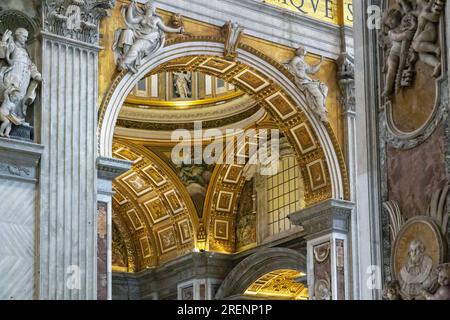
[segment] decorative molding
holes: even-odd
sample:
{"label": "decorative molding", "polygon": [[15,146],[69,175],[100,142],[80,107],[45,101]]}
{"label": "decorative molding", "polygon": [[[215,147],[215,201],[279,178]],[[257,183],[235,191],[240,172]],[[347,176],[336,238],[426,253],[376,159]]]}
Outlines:
{"label": "decorative molding", "polygon": [[132,165],[130,161],[115,159],[116,158],[98,157],[96,163],[97,161],[98,178],[113,181],[117,177],[124,173],[130,169]]}
{"label": "decorative molding", "polygon": [[354,208],[354,203],[346,201],[331,199],[291,214],[288,217],[292,224],[303,226],[307,238],[317,238],[325,234],[336,232],[345,234],[348,233],[351,213]]}
{"label": "decorative molding", "polygon": [[38,167],[40,159],[44,149],[44,146],[28,142],[10,139],[0,138],[0,178],[10,179],[36,183],[38,180]]}
{"label": "decorative molding", "polygon": [[137,108],[134,104],[128,104],[126,100],[123,108],[120,113],[119,119],[128,120],[138,119],[142,122],[152,122],[175,123],[194,121],[200,120],[205,121],[216,120],[222,118],[226,118],[238,115],[254,107],[258,102],[247,95],[243,95],[219,105],[195,106],[186,109],[174,107],[165,107],[161,108],[157,107],[148,107],[139,105]]}
{"label": "decorative molding", "polygon": [[[117,122],[117,126],[121,127],[145,130],[172,131],[180,128],[180,123],[183,123],[183,129],[190,130],[194,130],[195,127],[193,122],[187,122],[190,120],[185,118],[179,118],[179,122],[161,122],[157,123],[153,122],[144,122],[138,119],[123,119],[121,114]],[[227,126],[249,118],[256,114],[261,108],[259,105],[255,105],[255,102],[251,102],[252,107],[238,114],[227,117],[220,117],[214,120],[210,120],[202,122],[202,129],[214,128],[218,128]]]}
{"label": "decorative molding", "polygon": [[[290,47],[294,45],[309,45],[315,54],[323,55],[334,60],[339,56],[340,50],[340,27],[299,14],[252,0],[212,0],[205,4],[204,0],[179,0],[175,2],[171,0],[159,0],[158,3],[160,9],[171,12],[183,11],[183,15],[187,18],[199,20],[221,27],[232,17],[234,22],[238,23],[245,28],[246,35]],[[352,32],[351,28],[347,28],[348,32],[348,37],[353,38]],[[354,48],[349,48],[350,52]],[[273,28],[274,25],[279,28]]]}
{"label": "decorative molding", "polygon": [[434,108],[433,112],[430,116],[428,121],[419,129],[411,133],[404,133],[397,129],[396,128],[393,122],[392,115],[392,107],[390,101],[386,102],[385,108],[386,112],[385,111],[386,133],[386,142],[395,148],[400,149],[411,149],[416,147],[428,139],[433,133],[441,121],[445,121],[448,119],[449,105],[448,78],[439,83],[441,89],[437,91],[440,95],[440,98],[436,99],[441,102],[438,107]]}

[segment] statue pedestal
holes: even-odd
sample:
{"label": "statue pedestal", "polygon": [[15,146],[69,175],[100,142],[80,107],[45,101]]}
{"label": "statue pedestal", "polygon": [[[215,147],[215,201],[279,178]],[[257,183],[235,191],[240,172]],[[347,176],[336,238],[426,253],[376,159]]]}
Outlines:
{"label": "statue pedestal", "polygon": [[37,266],[35,262],[39,238],[35,232],[39,222],[36,210],[39,202],[37,197],[38,173],[39,162],[44,149],[42,145],[12,139],[0,138],[0,192],[2,196],[0,203],[0,274],[5,275],[0,278],[0,300],[33,299],[37,298],[36,284],[39,278]]}
{"label": "statue pedestal", "polygon": [[32,142],[34,139],[34,127],[21,125],[20,126],[12,125],[10,136],[12,139],[16,139],[24,141]]}

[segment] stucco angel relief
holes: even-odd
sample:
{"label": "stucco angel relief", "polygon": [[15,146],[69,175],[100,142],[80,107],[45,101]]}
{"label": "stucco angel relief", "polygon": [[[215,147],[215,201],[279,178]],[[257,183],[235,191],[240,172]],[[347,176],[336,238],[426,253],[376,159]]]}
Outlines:
{"label": "stucco angel relief", "polygon": [[445,4],[447,0],[385,0],[390,5],[383,18],[383,26],[379,34],[379,42],[384,52],[383,63],[384,83],[380,91],[386,103],[386,119],[389,136],[387,140],[397,147],[411,148],[425,140],[433,131],[443,114],[443,110],[446,103],[445,93],[445,79],[441,76],[445,49],[443,33]]}
{"label": "stucco angel relief", "polygon": [[0,45],[0,120],[1,124],[0,129],[0,136],[4,136],[9,137],[13,125],[17,125],[30,126],[25,120],[28,107],[32,105],[36,97],[36,89],[38,85],[43,79],[36,66],[31,59],[27,50],[27,42],[29,34],[27,30],[23,28],[17,28],[14,33],[8,30],[2,35]]}
{"label": "stucco angel relief", "polygon": [[154,2],[150,0],[145,4],[143,8],[139,8],[135,0],[134,0],[129,5],[122,7],[122,14],[127,28],[118,29],[115,34],[115,38],[113,46],[113,50],[115,54],[117,66],[119,70],[127,70],[136,73],[143,59],[148,56],[156,52],[164,46],[165,38],[165,32],[170,33],[184,33],[184,27],[173,28],[165,25],[161,17],[156,14],[156,7]]}
{"label": "stucco angel relief", "polygon": [[395,5],[390,7],[384,18],[384,31],[381,35],[380,39],[386,53],[385,62],[385,70],[386,76],[383,94],[387,97],[391,96],[394,92],[397,93],[403,87],[407,87],[412,86],[416,62],[420,61],[433,68],[432,76],[437,77],[441,74],[441,48],[438,40],[439,32],[439,23],[445,4],[445,0],[419,0],[415,1],[405,0],[397,0]]}

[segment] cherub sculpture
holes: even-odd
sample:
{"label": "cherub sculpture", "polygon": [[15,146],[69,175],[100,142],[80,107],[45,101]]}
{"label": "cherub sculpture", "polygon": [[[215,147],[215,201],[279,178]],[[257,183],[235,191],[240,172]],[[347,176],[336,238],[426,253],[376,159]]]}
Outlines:
{"label": "cherub sculpture", "polygon": [[12,123],[11,123],[14,118],[10,118],[13,116],[12,112],[14,111],[18,96],[17,95],[19,92],[18,88],[14,85],[10,85],[4,92],[3,102],[0,108],[0,123],[1,121],[0,130],[0,137],[8,137],[12,127]]}
{"label": "cherub sculpture", "polygon": [[432,294],[426,290],[423,290],[422,295],[428,300],[450,300],[450,263],[446,263],[446,264],[439,265],[437,268],[438,274],[438,282],[440,286],[437,291],[433,294]]}
{"label": "cherub sculpture", "polygon": [[410,14],[403,16],[401,11],[397,8],[394,7],[389,10],[384,18],[384,25],[386,29],[387,39],[383,40],[386,42],[387,49],[385,86],[382,94],[387,97],[391,95],[396,87],[396,82],[399,86],[399,78],[400,78],[407,61],[410,43],[413,37],[416,24],[415,17]]}
{"label": "cherub sculpture", "polygon": [[384,30],[380,35],[379,41],[385,52],[385,79],[383,91],[383,96],[389,99],[394,94],[399,93],[399,89],[413,85],[416,73],[416,65],[419,60],[433,69],[433,76],[437,78],[441,73],[441,45],[439,41],[440,19],[447,0],[396,0],[396,2],[388,11],[383,19],[383,24]]}
{"label": "cherub sculpture", "polygon": [[418,24],[416,32],[412,44],[413,49],[417,52],[421,61],[434,68],[433,76],[438,77],[441,71],[441,61],[440,63],[441,51],[440,46],[438,43],[439,27],[439,23],[443,8],[445,4],[444,1],[428,0],[417,0]]}

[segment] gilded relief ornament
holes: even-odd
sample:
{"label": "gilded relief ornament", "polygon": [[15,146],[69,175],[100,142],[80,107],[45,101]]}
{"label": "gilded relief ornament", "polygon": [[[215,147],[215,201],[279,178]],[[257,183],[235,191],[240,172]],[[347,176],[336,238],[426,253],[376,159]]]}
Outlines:
{"label": "gilded relief ornament", "polygon": [[116,62],[119,71],[126,70],[136,73],[143,59],[156,52],[164,46],[165,40],[165,33],[183,33],[184,29],[180,21],[180,27],[174,28],[165,25],[161,17],[156,14],[156,6],[153,0],[149,0],[142,8],[138,7],[136,1],[132,0],[130,4],[122,7],[122,14],[127,27],[116,30],[114,42],[112,48],[115,54]]}
{"label": "gilded relief ornament", "polygon": [[[424,293],[430,295],[436,291],[438,283],[438,272],[436,267],[444,262],[446,258],[446,249],[447,247],[445,238],[450,214],[445,211],[446,200],[450,187],[450,182],[443,189],[439,190],[433,195],[431,203],[425,215],[413,217],[405,221],[396,202],[392,201],[383,204],[390,216],[390,227],[393,243],[393,248],[391,262],[391,266],[393,273],[393,281],[397,281],[399,294],[403,300],[424,299],[428,296]],[[386,285],[386,293],[393,284]]]}

